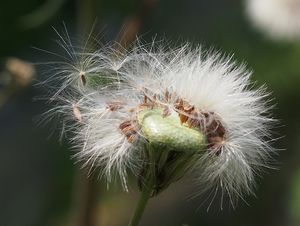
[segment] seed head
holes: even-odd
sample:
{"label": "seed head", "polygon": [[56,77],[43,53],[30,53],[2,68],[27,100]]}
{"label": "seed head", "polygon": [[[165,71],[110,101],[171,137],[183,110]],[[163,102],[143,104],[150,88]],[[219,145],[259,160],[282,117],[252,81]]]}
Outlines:
{"label": "seed head", "polygon": [[[270,146],[270,127],[274,121],[269,115],[268,96],[263,86],[255,90],[250,80],[251,73],[242,66],[237,66],[231,59],[215,52],[203,52],[200,47],[192,48],[187,45],[174,50],[163,48],[146,47],[139,44],[123,54],[117,54],[110,48],[105,48],[93,53],[74,53],[84,67],[78,68],[74,65],[57,73],[61,75],[62,86],[56,90],[52,100],[58,100],[58,111],[66,114],[66,124],[70,126],[67,131],[72,131],[71,140],[79,151],[76,156],[84,165],[93,168],[100,166],[102,174],[110,183],[114,174],[119,174],[125,190],[128,170],[132,170],[138,178],[139,186],[150,174],[156,179],[152,195],[156,195],[173,182],[178,180],[187,173],[191,173],[196,177],[200,187],[200,193],[210,190],[220,191],[233,197],[251,193],[255,182],[255,175],[259,174],[263,168],[268,167],[273,150]],[[69,105],[71,111],[65,112]]]}

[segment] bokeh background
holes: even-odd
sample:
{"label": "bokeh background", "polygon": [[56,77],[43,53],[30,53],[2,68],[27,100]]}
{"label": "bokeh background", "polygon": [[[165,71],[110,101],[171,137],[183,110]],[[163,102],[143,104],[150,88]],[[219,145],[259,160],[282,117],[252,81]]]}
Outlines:
{"label": "bokeh background", "polygon": [[234,56],[239,63],[247,62],[248,68],[254,71],[253,79],[257,80],[257,85],[267,84],[276,105],[273,111],[274,117],[280,119],[280,126],[273,131],[279,139],[273,143],[275,148],[282,149],[276,157],[279,170],[269,170],[262,179],[258,178],[256,197],[245,197],[245,201],[240,201],[234,209],[225,205],[221,212],[218,201],[207,211],[208,202],[203,204],[203,198],[187,199],[195,189],[189,180],[171,185],[169,189],[150,201],[141,224],[143,226],[218,226],[242,226],[300,226],[300,40],[285,42],[271,40],[265,37],[263,33],[255,30],[245,15],[244,1],[239,0],[78,0],[1,0],[0,6],[0,226],[114,226],[127,225],[139,195],[133,178],[130,184],[130,193],[125,193],[116,183],[108,190],[104,181],[97,179],[97,174],[87,179],[87,174],[71,157],[73,153],[66,139],[60,135],[54,122],[39,127],[36,119],[50,107],[47,102],[38,99],[46,93],[43,88],[35,85],[39,81],[44,81],[47,77],[47,68],[42,63],[58,59],[46,51],[61,53],[55,40],[59,38],[53,27],[60,33],[66,33],[65,27],[72,38],[84,38],[92,30],[94,39],[105,41],[120,41],[126,48],[138,34],[145,42],[151,41],[155,35],[159,41],[162,37],[175,46],[187,41],[194,43],[200,43],[206,48],[213,47]]}

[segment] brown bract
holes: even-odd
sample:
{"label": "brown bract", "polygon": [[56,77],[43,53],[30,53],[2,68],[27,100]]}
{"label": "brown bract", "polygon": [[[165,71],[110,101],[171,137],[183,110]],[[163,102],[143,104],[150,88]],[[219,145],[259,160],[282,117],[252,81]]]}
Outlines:
{"label": "brown bract", "polygon": [[[171,107],[173,104],[173,109],[177,112],[181,123],[186,125],[190,128],[194,128],[198,129],[204,133],[207,139],[207,149],[216,155],[221,155],[222,147],[226,138],[226,132],[225,128],[222,124],[221,120],[214,112],[208,111],[203,111],[198,109],[187,101],[182,98],[177,97],[176,93],[170,93],[167,89],[164,93],[163,97],[159,98],[160,96],[155,94],[151,96],[145,88],[143,91],[143,102],[134,109],[129,110],[133,115],[133,119],[129,119],[121,123],[119,127],[122,133],[126,136],[127,140],[131,143],[135,141],[138,137],[139,126],[136,119],[136,114],[140,111],[148,109],[150,110],[154,108],[162,108],[163,111],[162,116],[165,117],[169,116],[171,113],[170,105]],[[112,111],[116,111],[124,107],[125,103],[117,101],[112,101],[107,104],[107,109]]]}
{"label": "brown bract", "polygon": [[221,154],[222,146],[225,140],[226,133],[225,129],[217,115],[213,112],[207,112],[196,109],[194,105],[191,105],[186,101],[179,97],[174,105],[175,109],[176,108],[180,118],[181,123],[185,123],[191,128],[197,128],[201,130],[206,136],[208,143],[207,147],[217,155]]}

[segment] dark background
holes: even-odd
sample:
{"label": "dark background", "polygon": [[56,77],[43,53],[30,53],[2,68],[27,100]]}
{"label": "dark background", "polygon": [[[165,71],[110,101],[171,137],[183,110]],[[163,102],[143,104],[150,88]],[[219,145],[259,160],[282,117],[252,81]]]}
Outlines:
{"label": "dark background", "polygon": [[[277,158],[280,170],[270,170],[262,179],[258,178],[257,197],[245,197],[246,202],[240,201],[234,209],[225,206],[221,212],[218,201],[207,211],[208,204],[203,202],[203,198],[188,199],[189,194],[196,189],[191,182],[185,181],[171,185],[169,189],[150,201],[141,224],[145,226],[155,225],[168,226],[203,226],[225,225],[262,226],[300,226],[300,149],[300,41],[284,42],[271,41],[252,27],[245,15],[244,2],[236,0],[111,0],[2,0],[0,4],[0,71],[6,72],[5,63],[8,57],[14,57],[34,63],[37,72],[33,85],[14,90],[0,107],[0,226],[112,226],[127,225],[139,195],[133,178],[130,193],[123,192],[119,185],[114,185],[108,190],[105,182],[96,178],[97,174],[88,179],[85,170],[79,170],[80,166],[71,157],[73,153],[66,139],[59,143],[59,130],[51,130],[55,125],[38,126],[35,119],[50,107],[45,101],[36,100],[36,97],[44,95],[45,91],[35,83],[46,79],[47,68],[39,64],[56,58],[32,47],[54,52],[61,52],[55,42],[59,38],[53,27],[60,32],[65,32],[64,23],[71,37],[85,37],[92,29],[96,38],[102,41],[119,41],[126,46],[138,35],[146,42],[151,41],[155,35],[158,40],[164,38],[175,46],[187,41],[194,43],[200,43],[206,48],[213,47],[229,54],[234,53],[234,58],[240,63],[247,62],[248,67],[254,71],[253,79],[258,81],[257,85],[267,84],[276,105],[273,111],[274,117],[280,119],[280,126],[274,131],[280,139],[274,143],[276,148],[283,149]],[[0,83],[0,91],[5,90],[6,83]]]}

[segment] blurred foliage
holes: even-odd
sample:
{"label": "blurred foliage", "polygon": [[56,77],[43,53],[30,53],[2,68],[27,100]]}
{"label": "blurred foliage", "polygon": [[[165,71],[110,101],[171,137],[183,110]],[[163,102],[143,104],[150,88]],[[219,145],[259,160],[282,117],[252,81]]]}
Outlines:
{"label": "blurred foliage", "polygon": [[[300,179],[299,175],[300,165],[300,108],[299,104],[300,100],[300,42],[281,43],[268,40],[264,36],[253,29],[244,14],[243,1],[230,0],[226,1],[218,0],[160,0],[145,19],[139,33],[144,41],[151,41],[155,35],[157,39],[166,38],[174,47],[185,41],[200,43],[206,48],[212,46],[216,49],[229,54],[234,54],[234,58],[241,63],[247,62],[248,68],[254,70],[254,79],[258,80],[257,85],[267,84],[276,105],[274,112],[275,118],[279,118],[282,126],[273,131],[280,139],[273,142],[276,147],[284,150],[277,157],[279,170],[273,170],[259,180],[257,197],[246,197],[247,204],[241,201],[234,211],[226,205],[223,211],[219,211],[219,203],[214,203],[209,212],[206,212],[207,202],[202,205],[203,199],[199,198],[186,202],[186,197],[194,188],[185,182],[173,185],[158,198],[152,199],[141,225],[187,225],[191,226],[202,225],[208,226],[218,225],[295,226],[300,225]],[[38,127],[35,118],[46,110],[49,106],[42,101],[34,101],[34,97],[44,96],[45,90],[31,86],[16,95],[12,95],[7,103],[0,110],[0,149],[1,153],[0,164],[0,225],[10,226],[67,225],[77,225],[85,192],[84,184],[90,182],[78,170],[67,142],[59,143],[59,134],[49,137],[53,132],[50,125]],[[57,5],[48,11],[47,1],[39,0],[11,0],[0,2],[0,60],[3,62],[11,56],[36,63],[57,60],[54,56],[35,50],[32,46],[59,53],[57,45],[52,41],[58,38],[52,26],[60,32],[64,32],[63,21],[72,37],[82,36],[92,28],[95,21],[94,32],[108,40],[116,40],[125,20],[137,14],[143,1],[133,0],[75,0],[56,1]],[[135,181],[131,184],[132,190],[129,194],[123,193],[116,184],[108,192],[104,181],[99,180],[97,187],[99,191],[94,197],[97,202],[92,213],[92,226],[125,225],[131,214],[137,198]],[[29,15],[38,15],[30,26],[23,26]],[[45,80],[44,67],[38,67],[38,80]],[[40,9],[45,10],[38,14],[34,14]]]}
{"label": "blurred foliage", "polygon": [[298,170],[291,185],[291,194],[289,198],[290,198],[290,213],[291,219],[294,223],[296,226],[300,221],[300,183],[300,170]]}

